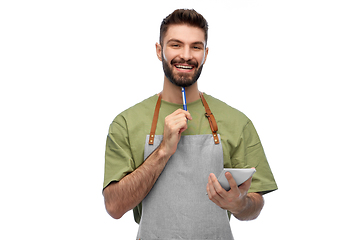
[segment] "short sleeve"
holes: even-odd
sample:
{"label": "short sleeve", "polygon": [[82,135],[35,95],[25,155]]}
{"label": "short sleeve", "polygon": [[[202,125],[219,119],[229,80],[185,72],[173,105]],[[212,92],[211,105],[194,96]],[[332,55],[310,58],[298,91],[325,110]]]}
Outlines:
{"label": "short sleeve", "polygon": [[110,183],[115,181],[119,181],[125,176],[130,173],[134,171],[135,167],[130,148],[128,134],[126,126],[126,121],[120,115],[110,125],[106,143],[105,158],[105,168],[103,188],[106,188]]}
{"label": "short sleeve", "polygon": [[276,183],[268,162],[262,145],[258,135],[252,122],[250,120],[244,128],[242,138],[243,142],[243,146],[240,148],[243,153],[242,159],[244,168],[250,168],[255,167],[256,171],[253,176],[251,186],[248,192],[261,192],[264,194],[268,193],[272,191],[277,190],[277,185]]}

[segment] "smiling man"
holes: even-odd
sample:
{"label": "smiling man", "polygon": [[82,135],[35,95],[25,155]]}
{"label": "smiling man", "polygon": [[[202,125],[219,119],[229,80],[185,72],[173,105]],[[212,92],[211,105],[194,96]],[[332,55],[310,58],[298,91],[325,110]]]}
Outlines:
{"label": "smiling man", "polygon": [[[177,86],[184,87],[188,87],[194,84],[200,76],[204,62],[205,62],[208,51],[204,37],[203,31],[197,27],[185,25],[178,25],[169,27],[166,38],[166,42],[164,44],[164,39],[161,39],[161,45],[156,43],[157,55],[162,62],[165,76],[169,81]],[[164,56],[163,47],[167,57]],[[203,41],[199,41],[200,39],[204,39]],[[177,69],[172,69],[174,67]]]}
{"label": "smiling man", "polygon": [[[213,97],[199,91],[197,83],[208,55],[207,40],[208,25],[203,16],[193,10],[178,9],[163,20],[160,29],[160,43],[156,43],[156,53],[163,66],[164,74],[163,91],[124,111],[116,117],[110,126],[106,145],[104,189],[103,193],[107,211],[114,218],[119,219],[128,211],[133,209],[135,221],[139,224],[138,239],[233,239],[228,218],[232,215],[241,220],[252,220],[258,217],[264,205],[263,195],[278,189],[264,153],[260,140],[252,123],[244,114]],[[256,168],[256,173],[239,187],[229,172],[225,175],[232,189],[227,191],[221,187],[216,176],[225,168]],[[188,108],[188,112],[182,109],[182,87],[186,89]]]}

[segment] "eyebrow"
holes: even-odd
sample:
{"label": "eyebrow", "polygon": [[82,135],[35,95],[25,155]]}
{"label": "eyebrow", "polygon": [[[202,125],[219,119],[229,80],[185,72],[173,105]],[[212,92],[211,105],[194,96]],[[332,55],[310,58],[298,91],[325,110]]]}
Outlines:
{"label": "eyebrow", "polygon": [[[183,43],[183,42],[177,39],[171,39],[167,41],[167,43],[174,42],[179,43]],[[205,46],[205,43],[200,41],[195,42],[191,43],[192,45],[196,45],[199,44]]]}

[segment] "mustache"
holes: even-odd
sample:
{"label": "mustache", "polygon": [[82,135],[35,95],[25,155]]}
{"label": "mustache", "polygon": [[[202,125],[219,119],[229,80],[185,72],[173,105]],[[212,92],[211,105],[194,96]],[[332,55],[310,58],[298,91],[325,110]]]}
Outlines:
{"label": "mustache", "polygon": [[195,60],[191,60],[185,61],[184,59],[180,59],[177,58],[173,59],[170,63],[172,64],[170,65],[179,64],[185,64],[192,65],[196,67],[198,67],[198,62]]}

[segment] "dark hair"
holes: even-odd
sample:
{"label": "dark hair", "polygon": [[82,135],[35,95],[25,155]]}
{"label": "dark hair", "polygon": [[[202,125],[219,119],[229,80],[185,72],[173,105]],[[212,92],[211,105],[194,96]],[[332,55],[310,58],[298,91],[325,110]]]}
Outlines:
{"label": "dark hair", "polygon": [[165,18],[163,20],[160,27],[160,44],[163,45],[163,39],[170,25],[179,24],[185,24],[203,29],[205,36],[205,42],[207,42],[208,34],[208,24],[206,20],[203,16],[192,9],[177,9],[172,13]]}

